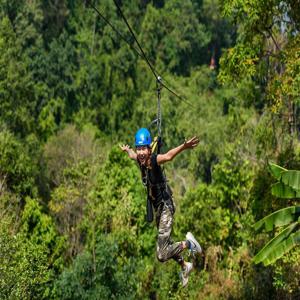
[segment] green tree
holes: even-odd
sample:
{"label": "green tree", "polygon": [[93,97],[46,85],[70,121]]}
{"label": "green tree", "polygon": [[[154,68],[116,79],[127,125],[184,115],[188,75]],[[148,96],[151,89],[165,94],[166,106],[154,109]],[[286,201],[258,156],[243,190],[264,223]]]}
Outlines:
{"label": "green tree", "polygon": [[13,235],[9,234],[9,229],[1,224],[0,243],[0,249],[1,253],[0,258],[1,265],[0,284],[0,288],[1,298],[6,299],[47,299],[48,292],[47,285],[51,275],[51,272],[48,268],[49,265],[47,259],[47,249],[41,245],[38,245],[25,238],[21,233]]}
{"label": "green tree", "polygon": [[166,1],[164,7],[158,9],[149,4],[142,24],[140,39],[149,57],[154,61],[159,70],[166,70],[174,72],[178,74],[189,74],[192,65],[194,66],[203,62],[202,58],[205,48],[211,39],[210,34],[205,27],[197,18],[196,11],[196,5],[191,1]]}
{"label": "green tree", "polygon": [[98,169],[98,165],[102,158],[99,148],[99,144],[95,141],[95,130],[88,128],[81,132],[77,131],[75,127],[70,125],[51,138],[45,146],[44,156],[46,164],[48,180],[52,189],[48,208],[55,221],[59,233],[64,236],[67,242],[68,246],[65,253],[67,259],[70,259],[82,250],[85,239],[85,235],[81,227],[82,221],[84,217],[84,209],[86,205],[89,192],[93,183],[93,177]]}
{"label": "green tree", "polygon": [[120,257],[120,250],[115,242],[110,236],[104,235],[98,237],[95,252],[95,257],[87,251],[80,254],[74,260],[72,265],[59,276],[55,284],[54,292],[55,298],[62,299],[105,299],[109,298],[126,299],[135,299],[136,283],[134,279],[135,274],[135,261],[130,259],[124,264]]}
{"label": "green tree", "polygon": [[298,105],[299,70],[299,34],[296,32],[299,27],[299,19],[295,16],[294,9],[299,10],[299,4],[292,1],[281,1],[273,0],[265,2],[253,0],[248,2],[236,1],[225,1],[221,1],[224,15],[230,18],[234,23],[238,23],[238,31],[237,44],[225,52],[221,61],[222,70],[219,75],[220,81],[227,81],[234,80],[238,82],[241,77],[251,78],[258,85],[262,92],[262,103],[270,108],[272,112],[282,115],[289,115],[285,120],[285,131],[289,133],[293,136],[297,130],[297,116],[294,108]]}
{"label": "green tree", "polygon": [[0,27],[0,116],[1,122],[16,133],[23,136],[34,130],[34,100],[35,100],[31,75],[28,69],[28,66],[19,41],[15,33],[12,25],[8,17],[4,16],[1,20]]}
{"label": "green tree", "polygon": [[48,259],[48,265],[54,268],[52,270],[57,272],[61,270],[63,266],[62,256],[65,250],[65,238],[59,235],[55,227],[55,224],[53,220],[49,215],[44,212],[41,206],[36,199],[32,199],[27,196],[25,206],[23,210],[21,219],[20,224],[20,232],[24,237],[28,241],[29,241],[35,245],[42,247],[47,255]]}
{"label": "green tree", "polygon": [[[265,217],[253,225],[256,230],[264,227],[267,232],[272,230],[276,227],[286,226],[259,251],[253,259],[255,263],[263,262],[265,266],[273,263],[280,258],[294,247],[300,243],[299,221],[298,221],[300,214],[300,206],[291,206],[279,210]],[[300,198],[300,171],[288,170],[274,164],[270,164],[270,169],[273,175],[277,180],[279,181],[272,186],[272,194],[280,198]]]}
{"label": "green tree", "polygon": [[[32,160],[28,150],[31,147],[27,147],[19,140],[8,130],[0,131],[0,150],[1,154],[0,159],[0,178],[10,191],[14,192],[20,196],[29,195],[35,195],[37,191],[35,180],[38,173],[36,161]],[[34,152],[33,154],[35,155],[38,153]],[[28,145],[30,145],[28,138]]]}

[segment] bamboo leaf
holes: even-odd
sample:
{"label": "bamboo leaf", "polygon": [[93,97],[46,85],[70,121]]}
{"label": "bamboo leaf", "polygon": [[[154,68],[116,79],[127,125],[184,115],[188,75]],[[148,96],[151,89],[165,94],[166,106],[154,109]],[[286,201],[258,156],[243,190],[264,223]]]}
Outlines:
{"label": "bamboo leaf", "polygon": [[300,190],[300,171],[294,170],[289,170],[289,171],[282,173],[282,182],[295,190]]}
{"label": "bamboo leaf", "polygon": [[300,206],[292,206],[290,207],[284,208],[276,211],[260,220],[253,225],[254,229],[257,230],[264,226],[266,231],[272,231],[274,227],[278,227],[287,225],[292,222],[297,220],[300,214]]}
{"label": "bamboo leaf", "polygon": [[297,196],[297,195],[296,191],[291,188],[290,186],[286,185],[282,182],[278,182],[272,185],[272,191],[271,189],[272,195],[273,195],[280,198],[287,198],[285,199],[296,198]]}
{"label": "bamboo leaf", "polygon": [[276,246],[274,248],[270,253],[263,261],[264,265],[266,266],[271,264],[281,257],[293,248],[294,246],[299,245],[300,245],[300,230],[292,234],[285,240]]}
{"label": "bamboo leaf", "polygon": [[279,181],[281,180],[281,176],[283,172],[288,171],[288,170],[280,166],[273,163],[269,163],[270,170],[273,176]]}

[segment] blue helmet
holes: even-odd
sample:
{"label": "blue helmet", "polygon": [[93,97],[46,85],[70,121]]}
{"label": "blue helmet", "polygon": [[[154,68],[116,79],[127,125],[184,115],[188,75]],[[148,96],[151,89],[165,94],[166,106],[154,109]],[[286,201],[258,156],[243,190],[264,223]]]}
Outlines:
{"label": "blue helmet", "polygon": [[150,146],[152,142],[151,135],[148,129],[144,128],[142,128],[138,130],[135,136],[135,145],[136,147],[141,146]]}

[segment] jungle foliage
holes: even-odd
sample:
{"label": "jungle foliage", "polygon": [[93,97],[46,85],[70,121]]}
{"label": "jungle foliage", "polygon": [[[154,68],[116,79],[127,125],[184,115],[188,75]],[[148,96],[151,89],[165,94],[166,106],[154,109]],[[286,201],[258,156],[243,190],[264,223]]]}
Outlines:
{"label": "jungle foliage", "polygon": [[[168,87],[188,100],[191,105],[162,89],[162,123],[163,151],[179,145],[188,137],[198,136],[201,144],[192,151],[186,151],[165,167],[176,205],[174,240],[183,240],[187,231],[192,231],[205,250],[204,256],[195,260],[195,271],[191,274],[188,289],[182,289],[178,275],[179,267],[172,261],[162,264],[157,261],[155,253],[156,227],[145,220],[146,195],[137,166],[118,147],[119,142],[133,145],[133,138],[137,128],[149,126],[156,117],[156,81],[146,63],[129,44],[135,45],[112,0],[92,1],[129,42],[127,43],[87,5],[88,1],[66,0],[0,0],[0,299],[298,299],[300,294],[299,199],[300,146],[299,142],[300,66],[300,1],[186,0],[118,1],[146,54]],[[292,237],[293,241],[277,251],[278,255],[268,257],[273,248]],[[284,255],[294,240],[298,244]],[[254,230],[264,225],[267,229],[259,233]],[[277,225],[285,225],[283,231],[278,232]],[[154,136],[157,129],[153,126],[149,128]]]}

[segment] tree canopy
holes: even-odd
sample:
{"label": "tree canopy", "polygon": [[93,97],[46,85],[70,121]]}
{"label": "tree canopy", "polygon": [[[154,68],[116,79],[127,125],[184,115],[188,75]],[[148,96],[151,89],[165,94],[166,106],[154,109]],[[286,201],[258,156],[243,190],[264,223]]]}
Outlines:
{"label": "tree canopy", "polygon": [[[299,181],[300,159],[299,133],[300,57],[300,1],[189,0],[117,1],[149,60],[166,86],[181,97],[177,97],[163,87],[161,93],[163,152],[178,145],[188,138],[196,135],[201,141],[193,151],[186,151],[164,167],[176,204],[173,240],[183,240],[187,231],[193,232],[206,252],[194,261],[195,270],[190,277],[188,290],[180,286],[177,265],[173,262],[160,264],[155,257],[156,225],[146,223],[146,195],[137,166],[119,149],[118,143],[134,146],[134,134],[140,127],[149,127],[153,137],[158,133],[153,121],[157,118],[156,81],[147,63],[136,50],[137,46],[113,1],[0,0],[0,299],[295,299],[299,298],[300,248],[296,246],[285,256],[286,251],[299,242]],[[93,4],[110,23],[106,22],[88,3]],[[266,227],[262,232],[254,231],[259,227]],[[286,225],[280,232],[277,225]]]}

